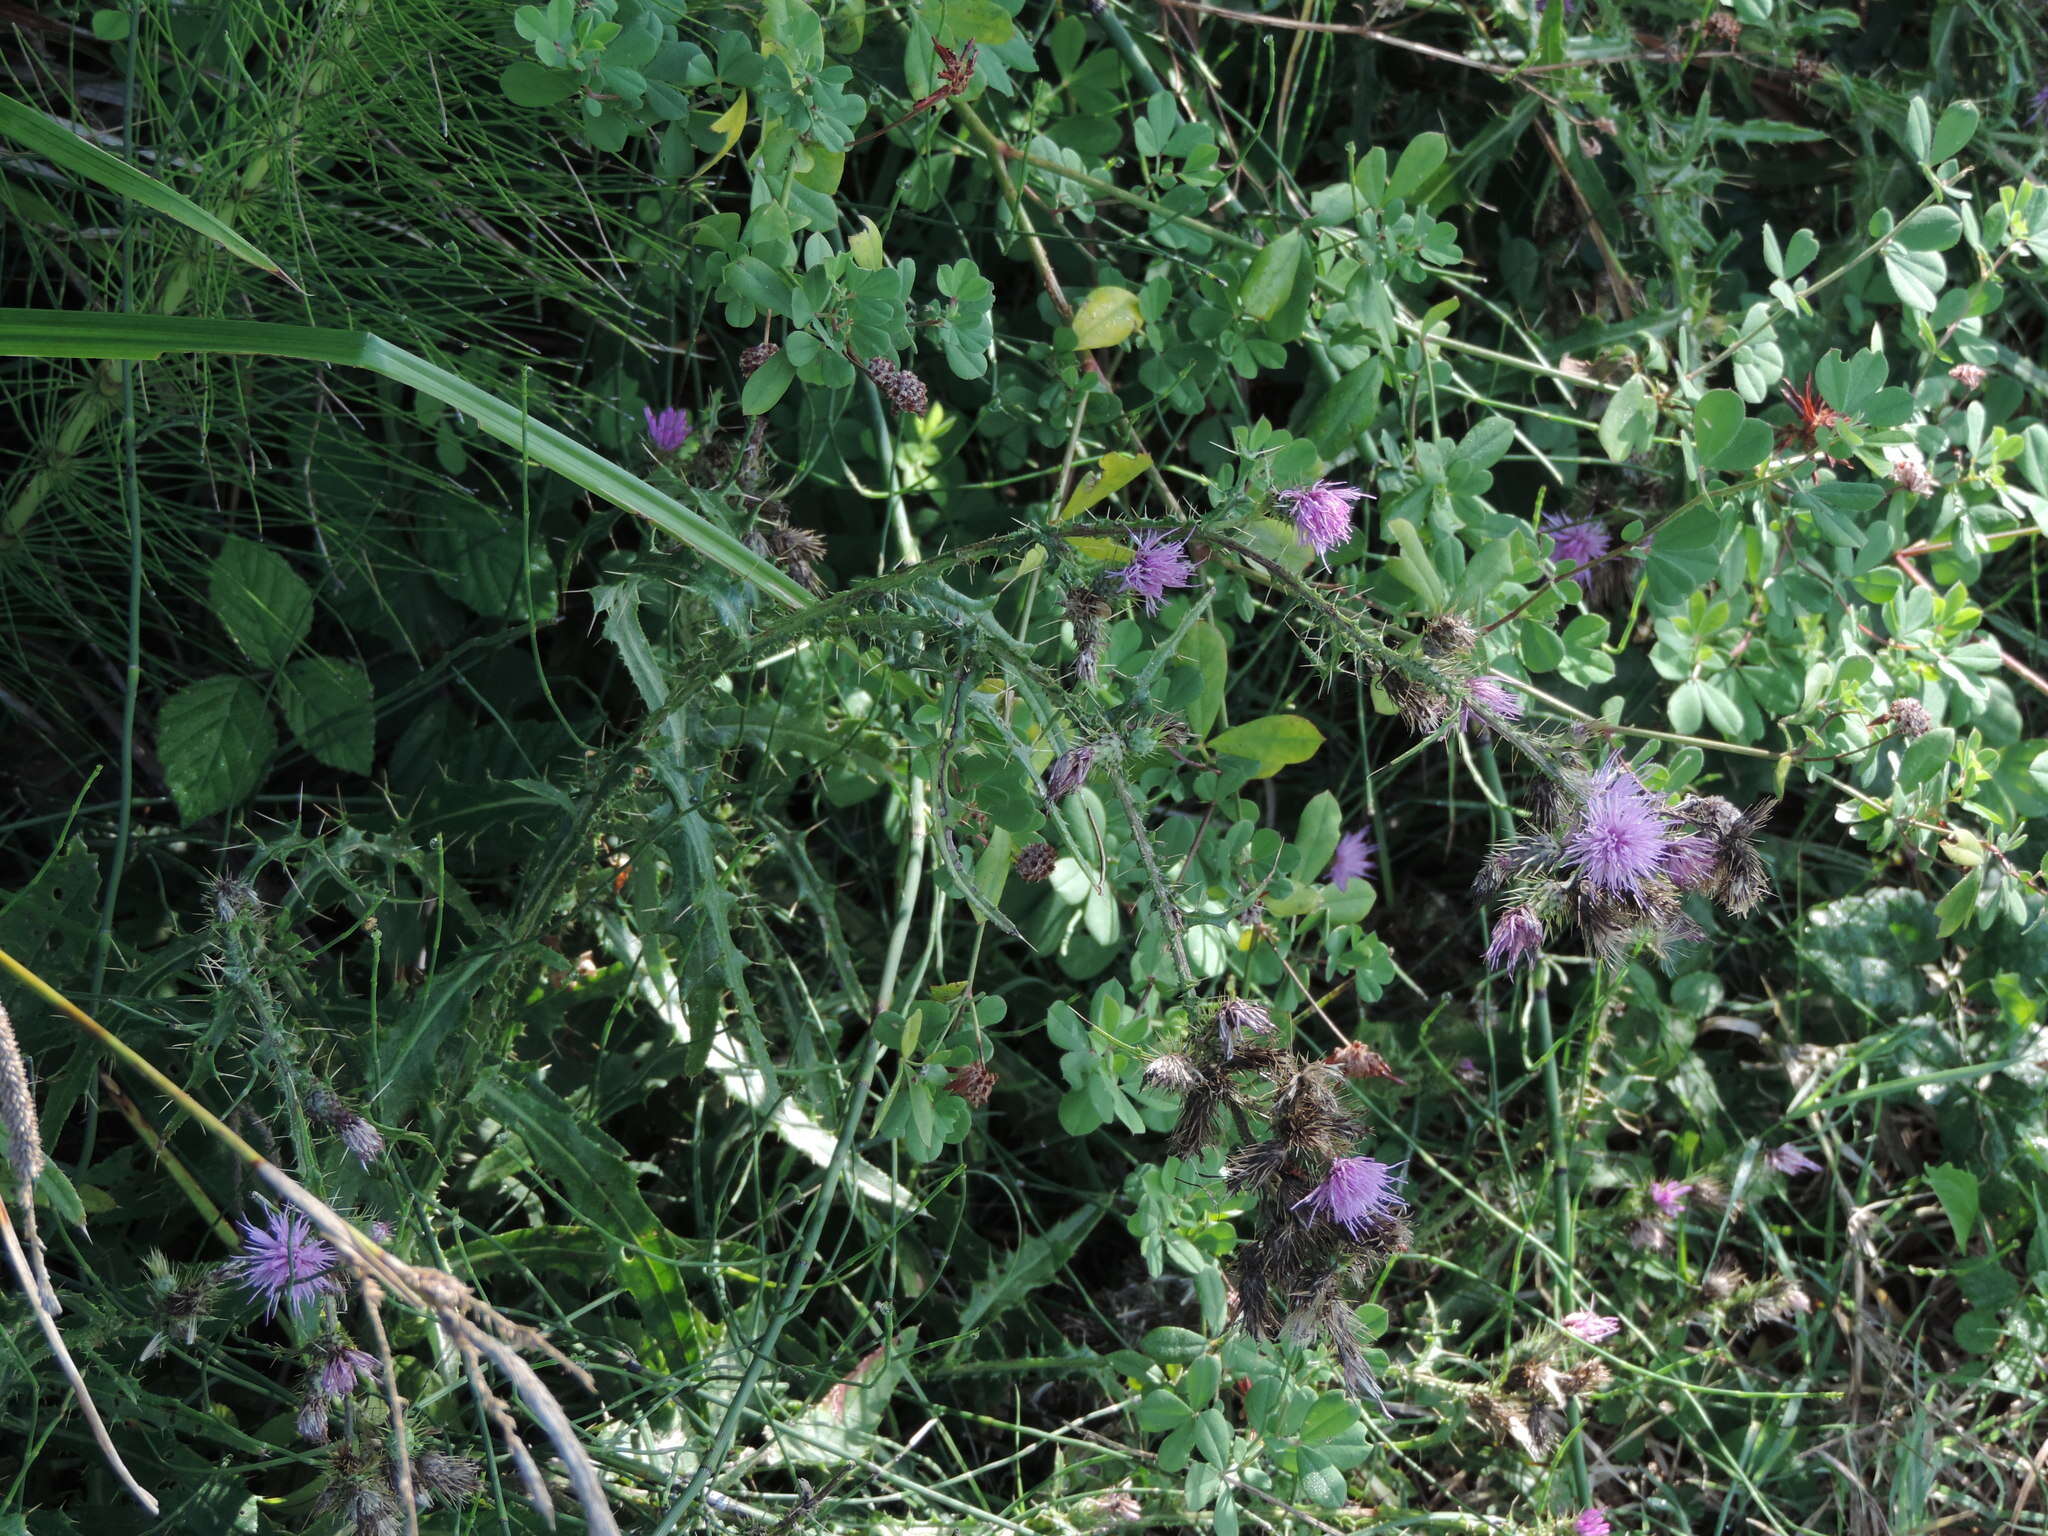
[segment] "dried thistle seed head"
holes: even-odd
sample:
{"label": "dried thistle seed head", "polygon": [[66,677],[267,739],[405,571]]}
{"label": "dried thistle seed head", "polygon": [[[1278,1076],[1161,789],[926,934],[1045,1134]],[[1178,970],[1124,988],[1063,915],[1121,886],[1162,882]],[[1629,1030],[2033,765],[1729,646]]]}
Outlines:
{"label": "dried thistle seed head", "polygon": [[1812,1299],[1797,1283],[1782,1275],[1768,1282],[1746,1307],[1746,1319],[1750,1326],[1787,1323],[1810,1314],[1814,1306]]}
{"label": "dried thistle seed head", "polygon": [[1582,1363],[1566,1373],[1561,1386],[1566,1395],[1575,1397],[1604,1391],[1611,1385],[1613,1378],[1611,1369],[1604,1361],[1596,1359]]}
{"label": "dried thistle seed head", "polygon": [[1482,1389],[1472,1392],[1467,1399],[1468,1416],[1494,1443],[1505,1444],[1516,1438],[1526,1422],[1526,1405],[1519,1400],[1499,1395]]}
{"label": "dried thistle seed head", "polygon": [[1067,589],[1062,599],[1062,612],[1078,634],[1098,628],[1110,616],[1111,606],[1107,599],[1091,585],[1079,585]]}
{"label": "dried thistle seed head", "polygon": [[1099,677],[1104,646],[1102,640],[1098,639],[1090,643],[1079,647],[1069,665],[1067,676],[1068,689],[1085,689],[1094,686]]}
{"label": "dried thistle seed head", "polygon": [[1057,862],[1057,852],[1050,843],[1039,842],[1025,846],[1018,854],[1015,863],[1015,872],[1020,880],[1029,883],[1041,883],[1051,878]]}
{"label": "dried thistle seed head", "polygon": [[474,1500],[481,1489],[481,1465],[476,1459],[433,1450],[420,1452],[413,1460],[413,1480],[423,1507],[437,1504],[446,1507],[456,1507]]}
{"label": "dried thistle seed head", "polygon": [[1462,616],[1455,614],[1431,615],[1422,625],[1422,641],[1426,653],[1439,658],[1460,658],[1471,653],[1477,640],[1477,632]]}
{"label": "dried thistle seed head", "polygon": [[779,344],[772,341],[765,341],[748,346],[740,353],[738,361],[739,370],[743,378],[749,377],[768,361],[782,351]]}
{"label": "dried thistle seed head", "polygon": [[1405,1080],[1397,1075],[1382,1055],[1362,1042],[1354,1040],[1335,1048],[1324,1063],[1349,1080],[1384,1079],[1405,1086]]}
{"label": "dried thistle seed head", "polygon": [[1701,1282],[1701,1293],[1704,1299],[1717,1304],[1726,1302],[1748,1283],[1747,1277],[1738,1264],[1731,1259],[1723,1258],[1716,1261],[1708,1270]]}
{"label": "dried thistle seed head", "polygon": [[1278,1184],[1286,1174],[1293,1150],[1288,1144],[1277,1139],[1268,1139],[1247,1144],[1234,1150],[1224,1162],[1222,1176],[1226,1187],[1234,1192],[1269,1189]]}
{"label": "dried thistle seed head", "polygon": [[[1374,1168],[1386,1167],[1369,1159],[1343,1159],[1339,1156],[1356,1140],[1361,1128],[1347,1112],[1337,1092],[1338,1075],[1321,1063],[1299,1067],[1278,1089],[1267,1112],[1271,1135],[1293,1146],[1308,1161],[1342,1166],[1352,1163],[1371,1163]],[[1355,1176],[1355,1169],[1342,1176]]]}
{"label": "dried thistle seed head", "polygon": [[1180,1113],[1168,1137],[1170,1153],[1191,1161],[1217,1140],[1219,1113],[1233,1097],[1226,1088],[1219,1088],[1212,1080],[1203,1078],[1183,1092]]}
{"label": "dried thistle seed head", "polygon": [[1185,1094],[1199,1085],[1203,1075],[1188,1058],[1177,1051],[1167,1051],[1164,1056],[1152,1058],[1145,1068],[1145,1087],[1153,1087],[1163,1094]]}
{"label": "dried thistle seed head", "polygon": [[1631,1221],[1626,1230],[1627,1239],[1631,1246],[1643,1252],[1662,1253],[1670,1247],[1670,1238],[1667,1224],[1661,1219],[1653,1217],[1642,1217]]}
{"label": "dried thistle seed head", "polygon": [[946,1085],[946,1090],[960,1098],[972,1108],[979,1109],[986,1106],[999,1079],[998,1075],[983,1060],[966,1064],[958,1069]]}
{"label": "dried thistle seed head", "polygon": [[1449,703],[1441,692],[1399,670],[1390,669],[1385,675],[1382,687],[1409,729],[1419,735],[1430,735],[1445,723],[1451,713]]}
{"label": "dried thistle seed head", "polygon": [[773,557],[780,561],[814,563],[824,559],[827,552],[827,540],[814,530],[784,523],[770,524],[768,536],[769,548]]}

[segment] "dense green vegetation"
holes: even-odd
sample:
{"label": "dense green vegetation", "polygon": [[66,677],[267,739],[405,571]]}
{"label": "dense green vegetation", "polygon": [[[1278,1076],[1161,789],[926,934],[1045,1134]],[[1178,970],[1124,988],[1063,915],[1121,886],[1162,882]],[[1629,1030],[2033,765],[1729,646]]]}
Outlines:
{"label": "dense green vegetation", "polygon": [[0,9],[0,820],[0,1096],[11,1289],[0,1304],[0,1531],[952,1531],[1980,1532],[2048,1529],[2037,1360],[2048,1344],[2043,532],[2048,529],[2041,18],[2000,3],[1310,4],[561,0],[58,4]]}

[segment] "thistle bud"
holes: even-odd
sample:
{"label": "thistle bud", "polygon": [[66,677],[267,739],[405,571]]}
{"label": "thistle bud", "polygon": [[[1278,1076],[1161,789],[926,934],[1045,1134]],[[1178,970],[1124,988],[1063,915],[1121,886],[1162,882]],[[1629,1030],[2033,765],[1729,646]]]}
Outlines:
{"label": "thistle bud", "polygon": [[1057,802],[1081,787],[1086,781],[1096,754],[1093,746],[1081,745],[1069,749],[1054,760],[1045,775],[1044,788],[1048,800]]}

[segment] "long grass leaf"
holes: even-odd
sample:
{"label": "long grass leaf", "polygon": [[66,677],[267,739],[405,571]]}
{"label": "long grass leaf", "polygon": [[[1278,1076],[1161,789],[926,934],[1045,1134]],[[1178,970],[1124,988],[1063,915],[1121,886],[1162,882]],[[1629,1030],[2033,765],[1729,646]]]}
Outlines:
{"label": "long grass leaf", "polygon": [[373,335],[332,329],[193,317],[0,308],[0,356],[149,360],[174,352],[278,356],[370,370],[452,406],[492,436],[612,504],[644,518],[707,558],[791,608],[804,609],[814,601],[804,589],[726,530],[581,443],[530,416],[456,374]]}
{"label": "long grass leaf", "polygon": [[103,187],[160,212],[219,245],[237,257],[283,279],[296,290],[300,287],[281,266],[217,217],[124,160],[105,151],[25,104],[0,94],[0,135]]}

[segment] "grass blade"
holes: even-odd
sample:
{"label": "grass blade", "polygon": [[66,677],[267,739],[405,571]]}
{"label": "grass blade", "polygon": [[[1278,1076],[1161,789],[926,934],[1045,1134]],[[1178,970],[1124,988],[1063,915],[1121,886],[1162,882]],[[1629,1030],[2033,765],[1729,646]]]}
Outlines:
{"label": "grass blade", "polygon": [[462,412],[487,433],[612,504],[648,520],[714,562],[794,610],[811,606],[812,597],[779,569],[715,523],[581,443],[535,419],[456,374],[373,335],[332,329],[193,317],[0,308],[0,356],[151,360],[172,352],[277,356],[367,369],[426,394]]}
{"label": "grass blade", "polygon": [[0,94],[0,135],[107,189],[160,212],[219,245],[238,258],[275,275],[300,292],[299,284],[279,265],[217,217],[129,163],[101,149],[26,104]]}

